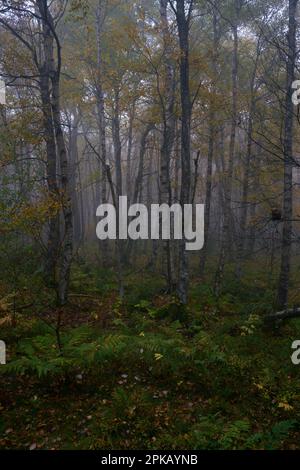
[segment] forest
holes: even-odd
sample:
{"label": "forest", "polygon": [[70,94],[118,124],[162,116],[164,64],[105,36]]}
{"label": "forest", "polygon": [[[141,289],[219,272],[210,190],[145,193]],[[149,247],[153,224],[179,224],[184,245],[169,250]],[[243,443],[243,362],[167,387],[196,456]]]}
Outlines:
{"label": "forest", "polygon": [[0,450],[150,450],[300,450],[300,79],[300,1],[293,0],[0,0]]}

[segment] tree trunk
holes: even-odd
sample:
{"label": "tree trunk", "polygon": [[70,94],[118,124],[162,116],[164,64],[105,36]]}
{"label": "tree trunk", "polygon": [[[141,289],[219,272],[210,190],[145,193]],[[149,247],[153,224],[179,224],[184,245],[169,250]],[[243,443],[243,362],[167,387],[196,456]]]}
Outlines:
{"label": "tree trunk", "polygon": [[122,154],[121,149],[120,126],[120,110],[119,108],[120,104],[120,100],[119,89],[115,88],[114,93],[114,101],[112,123],[112,132],[114,151],[114,156],[116,171],[116,180],[117,198],[123,195],[122,172],[122,167],[121,156]]}
{"label": "tree trunk", "polygon": [[[171,205],[172,196],[171,192],[170,173],[170,159],[174,144],[175,134],[175,116],[174,112],[175,92],[175,82],[174,69],[172,59],[171,37],[168,24],[167,9],[168,0],[160,0],[160,13],[163,37],[164,53],[164,81],[162,101],[163,135],[162,143],[160,153],[160,203]],[[168,292],[172,291],[174,286],[172,265],[171,252],[171,241],[166,239],[163,243],[163,269],[166,274],[167,280]]]}
{"label": "tree trunk", "polygon": [[[102,47],[101,32],[104,19],[104,14],[102,0],[99,0],[96,11],[96,27],[97,49],[97,62],[96,87],[95,85],[96,93],[98,126],[99,144],[99,152],[101,156],[101,161],[98,162],[101,172],[101,204],[107,203],[107,178],[106,163],[107,159],[106,142],[106,131],[105,108],[105,103],[102,80],[103,82],[103,72]],[[107,240],[103,240],[100,245],[101,249],[103,265],[105,268],[108,264],[109,252],[109,244]]]}
{"label": "tree trunk", "polygon": [[[190,80],[189,65],[189,31],[191,14],[193,6],[193,1],[191,0],[189,6],[188,13],[186,14],[187,1],[183,0],[176,0],[176,15],[179,37],[180,59],[180,85],[181,107],[181,194],[180,198],[182,209],[185,204],[190,204],[191,180],[191,152],[190,148],[191,118],[192,106],[191,99],[189,78]],[[180,301],[186,305],[188,298],[188,292],[189,278],[187,253],[185,247],[185,240],[184,237],[180,244],[178,293]]]}
{"label": "tree trunk", "polygon": [[243,183],[242,194],[241,209],[240,230],[238,242],[237,268],[236,270],[237,278],[241,280],[242,272],[242,265],[244,256],[246,236],[246,230],[248,214],[249,178],[250,180],[250,169],[252,157],[253,139],[253,123],[256,104],[255,89],[255,83],[257,72],[258,63],[260,51],[258,41],[255,64],[250,83],[250,96],[249,117],[247,133],[247,146],[245,166]]}
{"label": "tree trunk", "polygon": [[[46,168],[47,184],[51,200],[57,202],[59,193],[57,179],[57,165],[56,146],[52,120],[51,99],[49,85],[49,73],[47,72],[46,65],[41,70],[42,75],[40,82],[40,87],[42,104],[43,120],[44,136],[46,144],[46,151],[47,157]],[[47,243],[47,252],[45,266],[45,271],[46,283],[50,286],[55,287],[57,284],[57,265],[59,253],[59,241],[60,237],[59,222],[59,211],[50,217],[49,224],[49,231]]]}
{"label": "tree trunk", "polygon": [[130,110],[129,120],[128,139],[127,157],[126,178],[126,188],[129,205],[131,203],[132,183],[132,172],[131,165],[133,141],[133,125],[135,113],[135,104],[134,102]]}
{"label": "tree trunk", "polygon": [[232,113],[230,139],[228,162],[227,168],[225,172],[224,191],[225,198],[224,205],[224,214],[222,234],[221,245],[217,270],[215,280],[215,294],[219,295],[223,275],[225,266],[226,258],[231,251],[232,233],[232,229],[231,225],[232,219],[231,215],[233,176],[236,138],[237,112],[238,84],[238,22],[240,7],[239,0],[235,0],[235,14],[234,23],[232,24],[233,42],[232,65]]}
{"label": "tree trunk", "polygon": [[[50,197],[53,202],[57,203],[59,198],[59,187],[57,179],[57,160],[55,136],[53,121],[51,101],[50,79],[53,67],[53,39],[50,27],[45,21],[42,25],[43,37],[43,44],[44,60],[39,69],[40,75],[40,89],[42,105],[44,136],[46,146],[47,162],[46,167],[47,179],[47,183]],[[52,287],[57,287],[58,280],[57,277],[57,266],[60,248],[60,217],[58,211],[50,217],[49,226],[49,232],[47,244],[47,253],[45,267],[46,283]]]}
{"label": "tree trunk", "polygon": [[209,231],[210,227],[211,206],[212,186],[212,177],[215,143],[217,132],[216,127],[215,92],[216,94],[217,66],[217,59],[219,43],[219,35],[217,29],[218,20],[217,15],[216,8],[213,6],[213,40],[212,63],[212,71],[213,75],[212,84],[212,94],[210,102],[209,123],[209,133],[208,156],[207,162],[206,183],[205,213],[205,221],[204,236],[205,244],[202,251],[200,261],[200,276],[203,276],[205,271],[207,256]]}
{"label": "tree trunk", "polygon": [[73,113],[73,118],[70,119],[69,146],[68,153],[69,151],[70,165],[70,182],[72,190],[72,203],[74,219],[74,241],[78,247],[82,239],[82,231],[80,213],[77,188],[78,178],[78,128],[80,120],[80,114],[76,108]]}
{"label": "tree trunk", "polygon": [[72,196],[71,192],[67,153],[62,128],[60,114],[60,96],[59,92],[60,84],[60,72],[58,71],[52,79],[52,85],[53,89],[52,98],[52,108],[57,147],[60,165],[63,213],[64,223],[64,236],[62,242],[62,251],[60,261],[59,283],[58,290],[58,295],[59,305],[65,305],[68,299],[68,294],[70,274],[73,252],[73,224],[72,201]]}
{"label": "tree trunk", "polygon": [[293,196],[293,131],[294,113],[292,99],[292,84],[295,79],[296,45],[296,12],[298,0],[289,0],[289,22],[288,41],[287,64],[287,76],[286,85],[287,87],[285,109],[284,140],[283,152],[284,154],[284,190],[283,213],[284,218],[281,253],[281,264],[278,289],[278,308],[286,308],[288,303],[288,296],[290,272],[291,245],[292,241]]}
{"label": "tree trunk", "polygon": [[[43,72],[46,71],[47,85],[50,90],[49,77],[50,77],[52,87],[50,97],[51,107],[48,111],[50,119],[50,111],[52,114],[50,133],[50,121],[48,125],[51,138],[51,145],[53,145],[52,140],[52,134],[54,133],[55,137],[57,157],[60,167],[60,188],[64,227],[64,233],[61,242],[61,250],[59,260],[59,267],[57,293],[58,303],[63,306],[67,301],[68,297],[69,278],[73,251],[73,219],[71,198],[70,177],[68,167],[67,153],[62,129],[60,113],[60,84],[61,62],[61,48],[59,40],[55,32],[55,25],[47,2],[42,0],[38,0],[37,5],[42,19],[43,35],[44,65],[41,71],[41,77],[43,77]],[[54,55],[54,41],[56,46],[57,64]],[[46,82],[44,85],[46,91]]]}

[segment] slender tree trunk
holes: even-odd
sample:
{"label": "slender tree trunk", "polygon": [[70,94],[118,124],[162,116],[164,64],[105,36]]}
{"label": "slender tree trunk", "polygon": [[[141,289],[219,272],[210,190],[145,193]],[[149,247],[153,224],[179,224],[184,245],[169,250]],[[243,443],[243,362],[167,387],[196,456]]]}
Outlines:
{"label": "slender tree trunk", "polygon": [[290,272],[291,247],[292,239],[293,198],[293,131],[294,113],[292,99],[292,84],[295,79],[296,45],[296,12],[298,0],[289,0],[289,20],[288,41],[287,64],[287,88],[286,97],[284,141],[284,146],[283,150],[284,156],[284,190],[283,213],[284,218],[282,239],[281,258],[281,263],[278,290],[278,308],[287,308]]}
{"label": "slender tree trunk", "polygon": [[52,108],[57,147],[60,165],[63,213],[64,225],[64,236],[62,242],[62,251],[60,261],[58,296],[60,305],[65,305],[68,299],[68,294],[70,274],[73,252],[73,223],[72,202],[72,198],[67,153],[61,124],[60,111],[60,80],[59,71],[52,77],[52,85],[53,89],[52,98]]}
{"label": "slender tree trunk", "polygon": [[114,91],[114,104],[112,122],[112,132],[114,151],[114,156],[116,171],[116,179],[117,197],[122,196],[123,192],[122,173],[122,167],[121,156],[122,154],[121,149],[120,126],[120,100],[119,89],[116,88]]}
{"label": "slender tree trunk", "polygon": [[[140,202],[140,197],[142,189],[143,178],[144,174],[144,164],[146,151],[147,141],[149,135],[153,128],[153,124],[149,123],[144,130],[141,137],[140,143],[140,147],[138,163],[138,168],[133,191],[132,194],[132,203],[135,204]],[[125,255],[125,260],[127,263],[131,255],[133,245],[131,240],[128,240],[127,247]]]}
{"label": "slender tree trunk", "polygon": [[131,202],[132,186],[132,170],[131,165],[133,141],[133,125],[135,113],[135,103],[133,103],[132,107],[130,110],[129,122],[128,137],[127,159],[126,178],[126,187],[127,195],[129,203]]}
{"label": "slender tree trunk", "polygon": [[[49,85],[49,75],[46,68],[46,61],[44,66],[41,71],[42,75],[40,81],[40,86],[42,103],[43,121],[44,133],[46,144],[47,163],[46,167],[47,183],[50,196],[53,201],[57,202],[59,193],[57,179],[57,165],[56,146],[52,118],[51,99]],[[59,211],[50,217],[49,226],[49,231],[47,243],[47,253],[45,267],[46,282],[50,286],[55,287],[57,284],[57,265],[59,253],[60,236],[59,223]]]}
{"label": "slender tree trunk", "polygon": [[[96,87],[97,112],[98,124],[99,146],[99,152],[101,156],[101,160],[99,164],[102,176],[101,177],[101,204],[105,204],[107,201],[107,178],[106,163],[107,159],[106,142],[106,131],[105,108],[105,104],[103,88],[103,83],[102,85],[103,77],[102,42],[101,35],[102,25],[104,20],[103,1],[99,0],[96,11],[96,27],[97,49],[97,71],[96,78],[97,76]],[[101,249],[103,265],[105,268],[108,264],[109,250],[109,245],[107,240],[101,242]]]}
{"label": "slender tree trunk", "polygon": [[231,221],[233,220],[231,214],[233,177],[236,139],[237,111],[238,87],[238,22],[240,7],[240,0],[235,0],[235,14],[234,23],[232,24],[233,42],[232,65],[232,113],[230,139],[228,162],[227,168],[225,172],[224,191],[225,198],[224,211],[223,228],[222,233],[221,246],[215,280],[215,294],[219,296],[225,266],[226,258],[231,251],[232,235]]}
{"label": "slender tree trunk", "polygon": [[[249,218],[250,226],[248,231],[247,240],[247,244],[246,248],[249,256],[253,255],[255,249],[256,243],[256,232],[255,217],[258,204],[256,201],[251,203],[249,210]],[[260,189],[260,180],[261,158],[261,148],[259,144],[257,144],[256,147],[254,163],[251,174],[251,181],[250,185],[253,194],[253,189],[254,187],[255,194],[252,195],[257,198],[257,193]]]}
{"label": "slender tree trunk", "polygon": [[[194,2],[190,1],[189,4],[188,13],[186,13],[187,2],[184,0],[176,0],[176,17],[179,36],[180,58],[180,84],[181,106],[181,194],[180,198],[182,209],[185,204],[190,204],[191,194],[191,151],[190,147],[191,127],[191,119],[192,107],[190,91],[189,54],[189,31],[191,14]],[[180,301],[184,304],[187,304],[188,296],[189,274],[187,253],[185,247],[185,240],[183,236],[183,240],[180,244],[178,293]]]}
{"label": "slender tree trunk", "polygon": [[79,205],[77,189],[78,177],[78,128],[80,120],[80,115],[76,108],[74,111],[73,121],[71,118],[69,138],[69,144],[70,170],[70,182],[72,190],[72,203],[74,219],[74,241],[78,247],[82,238],[82,234]]}
{"label": "slender tree trunk", "polygon": [[[123,195],[122,165],[122,154],[120,132],[120,91],[117,87],[114,90],[114,100],[112,122],[112,132],[114,153],[114,157],[116,172],[116,180],[117,218],[119,218],[119,214],[120,210],[119,205],[119,197]],[[120,240],[119,233],[117,233],[117,241],[116,245],[118,261],[119,279],[123,279],[123,265],[125,260],[124,257],[124,240]],[[120,296],[123,297],[124,293],[123,282],[120,282]]]}
{"label": "slender tree trunk", "polygon": [[146,150],[147,140],[149,134],[153,128],[153,124],[149,123],[146,127],[142,134],[140,146],[138,169],[134,187],[132,202],[135,204],[139,202],[139,198],[142,186],[143,177],[144,171],[144,162]]}
{"label": "slender tree trunk", "polygon": [[86,227],[84,210],[83,195],[83,189],[81,173],[81,168],[79,159],[77,160],[78,176],[78,182],[79,196],[78,194],[79,200],[80,217],[81,235],[81,241],[83,242],[85,239],[85,227]]}
{"label": "slender tree trunk", "polygon": [[216,124],[215,95],[216,91],[217,69],[217,59],[219,43],[219,36],[217,28],[218,21],[216,9],[217,8],[213,7],[213,40],[212,63],[213,80],[212,81],[212,96],[210,102],[209,125],[209,133],[208,156],[207,162],[206,183],[205,213],[205,221],[204,236],[205,244],[201,254],[200,263],[200,276],[203,276],[205,271],[207,257],[208,243],[208,239],[210,227],[211,206],[212,188],[212,177],[215,142],[217,134]]}
{"label": "slender tree trunk", "polygon": [[259,50],[259,43],[258,43],[254,68],[251,79],[250,86],[250,95],[249,118],[247,133],[247,147],[245,165],[242,194],[241,209],[240,232],[238,242],[237,268],[236,270],[237,278],[241,280],[242,272],[242,265],[244,256],[246,237],[246,231],[248,212],[249,183],[250,175],[250,169],[252,157],[253,139],[253,123],[256,104],[255,89],[255,83],[257,72],[258,63],[260,51]]}
{"label": "slender tree trunk", "polygon": [[[55,134],[54,130],[53,121],[51,100],[50,79],[53,67],[53,38],[51,34],[50,25],[43,21],[42,27],[43,49],[44,62],[40,66],[40,89],[42,105],[44,134],[46,145],[47,163],[46,167],[47,177],[47,183],[51,199],[57,203],[59,198],[59,188],[57,174],[57,168],[58,164],[57,160]],[[47,244],[47,252],[45,268],[46,280],[49,286],[56,287],[58,282],[57,275],[58,262],[60,247],[60,216],[58,211],[51,216],[49,223],[49,232]]]}
{"label": "slender tree trunk", "polygon": [[[160,154],[160,200],[161,204],[166,204],[170,205],[172,199],[170,177],[170,159],[174,144],[175,132],[175,116],[174,112],[175,92],[175,82],[174,69],[172,59],[171,37],[168,24],[167,9],[168,0],[160,0],[160,12],[163,38],[165,63],[164,70],[164,83],[162,101],[163,133],[163,137]],[[171,241],[167,240],[163,242],[163,250],[164,254],[163,259],[163,270],[166,272],[168,291],[171,292],[174,286],[171,254]]]}
{"label": "slender tree trunk", "polygon": [[[38,0],[37,5],[42,19],[43,37],[44,66],[41,74],[41,78],[46,70],[47,84],[50,90],[49,77],[51,82],[51,98],[52,125],[51,136],[54,132],[56,145],[57,158],[60,168],[60,188],[64,227],[64,232],[61,241],[61,250],[59,260],[59,268],[57,294],[59,304],[63,305],[67,302],[68,296],[69,278],[73,252],[73,219],[71,197],[70,176],[69,174],[67,152],[61,123],[60,108],[60,85],[61,63],[61,46],[57,35],[55,31],[55,25],[47,2],[43,0]],[[54,54],[54,42],[56,50],[56,60]],[[49,132],[50,130],[50,120],[49,122]]]}

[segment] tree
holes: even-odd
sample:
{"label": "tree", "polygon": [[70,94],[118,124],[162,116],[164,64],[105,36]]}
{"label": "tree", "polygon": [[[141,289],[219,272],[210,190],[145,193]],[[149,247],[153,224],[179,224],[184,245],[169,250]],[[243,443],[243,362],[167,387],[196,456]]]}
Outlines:
{"label": "tree", "polygon": [[279,308],[287,308],[290,272],[291,251],[293,220],[293,168],[294,164],[293,151],[293,135],[294,113],[292,98],[293,89],[292,84],[295,79],[295,70],[297,49],[296,48],[296,11],[299,0],[289,0],[288,27],[288,31],[287,35],[288,43],[286,63],[286,98],[285,109],[284,132],[283,152],[284,160],[284,174],[283,189],[284,193],[283,200],[283,218],[284,216],[281,255],[281,263],[278,290],[278,304]]}
{"label": "tree", "polygon": [[[175,125],[176,121],[175,114],[175,72],[172,57],[173,49],[172,51],[171,35],[169,30],[167,8],[168,0],[160,0],[160,5],[161,25],[163,40],[164,64],[163,80],[164,82],[163,90],[160,92],[161,102],[163,127],[162,132],[162,141],[160,155],[160,200],[161,204],[167,204],[171,205],[172,199],[172,195],[170,173],[170,160],[174,144],[175,134]],[[174,283],[173,274],[174,276],[171,254],[171,242],[168,240],[164,242],[164,251],[166,270],[168,289],[170,293],[173,289]]]}
{"label": "tree", "polygon": [[[179,58],[180,79],[181,115],[181,190],[180,201],[183,208],[185,204],[189,204],[191,199],[191,127],[192,105],[190,89],[190,74],[189,51],[190,51],[189,38],[191,18],[194,4],[193,0],[188,1],[184,0],[176,0],[176,9],[172,1],[170,2],[176,17],[179,39],[180,60]],[[178,292],[180,300],[183,304],[187,304],[188,289],[189,279],[187,254],[185,248],[185,240],[183,239],[180,244],[179,267],[179,275]]]}
{"label": "tree", "polygon": [[[46,0],[36,0],[33,4],[23,7],[22,2],[5,2],[0,11],[0,22],[5,29],[10,32],[29,53],[37,74],[44,122],[44,137],[46,145],[47,161],[47,180],[49,193],[54,199],[58,200],[61,205],[64,224],[64,231],[59,236],[59,212],[50,218],[48,245],[48,250],[46,262],[46,270],[48,278],[56,290],[58,303],[63,306],[67,301],[68,295],[69,279],[73,248],[73,218],[71,202],[71,192],[68,168],[68,161],[61,120],[60,93],[60,83],[62,63],[61,44],[57,32],[57,26],[65,7],[62,3],[57,10],[55,5],[51,7]],[[13,20],[14,16],[20,21],[21,26]],[[58,177],[58,165],[60,172]]]}

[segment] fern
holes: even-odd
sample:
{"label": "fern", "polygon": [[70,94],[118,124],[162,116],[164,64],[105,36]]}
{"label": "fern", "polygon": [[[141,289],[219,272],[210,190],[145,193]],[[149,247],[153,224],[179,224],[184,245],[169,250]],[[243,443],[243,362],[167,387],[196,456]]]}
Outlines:
{"label": "fern", "polygon": [[247,439],[245,443],[245,449],[252,449],[261,446],[266,450],[275,450],[280,446],[281,442],[285,440],[289,435],[291,431],[296,427],[297,421],[295,420],[287,420],[276,423],[271,429],[271,431],[264,433],[262,432],[254,434]]}
{"label": "fern", "polygon": [[237,420],[229,425],[226,429],[224,434],[220,440],[219,439],[220,448],[226,450],[232,449],[236,448],[243,437],[245,433],[249,431],[250,427],[249,422],[245,420]]}

